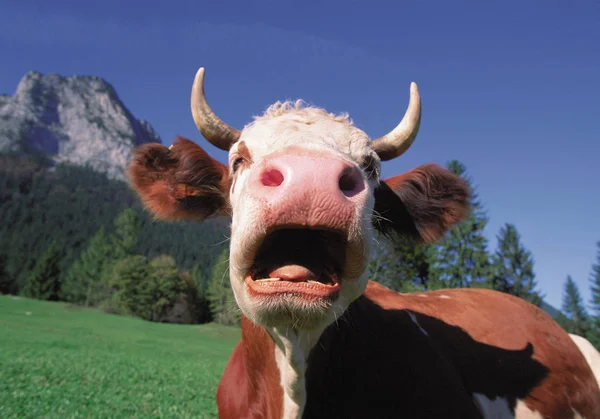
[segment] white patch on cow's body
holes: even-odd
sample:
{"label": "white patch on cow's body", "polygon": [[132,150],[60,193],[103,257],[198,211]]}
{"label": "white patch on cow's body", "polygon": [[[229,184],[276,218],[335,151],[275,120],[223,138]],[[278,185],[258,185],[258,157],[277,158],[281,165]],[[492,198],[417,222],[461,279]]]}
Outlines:
{"label": "white patch on cow's body", "polygon": [[292,329],[284,329],[275,328],[271,329],[267,329],[275,342],[275,359],[280,372],[281,384],[283,391],[283,410],[282,419],[301,419],[306,402],[306,387],[305,378],[306,364],[309,352],[318,340],[323,330],[322,328],[310,332],[304,331],[299,332]]}
{"label": "white patch on cow's body", "polygon": [[[509,416],[507,417],[518,419],[545,419],[543,415],[536,411],[529,408],[523,401],[519,400],[517,403],[515,410],[515,416]],[[589,418],[585,418],[576,411],[577,410],[572,409],[572,417],[567,419],[591,419]]]}
{"label": "white patch on cow's body", "polygon": [[445,299],[451,299],[451,297],[444,294],[442,294],[438,296],[440,297],[438,298]]}
{"label": "white patch on cow's body", "polygon": [[[544,419],[541,413],[531,409],[521,400],[517,401],[514,412],[511,411],[510,406],[507,400],[501,397],[490,399],[486,396],[478,393],[474,393],[473,398],[477,406],[485,419]],[[573,415],[571,419],[585,419],[577,411],[573,410]]]}
{"label": "white patch on cow's body", "polygon": [[423,328],[420,325],[414,313],[408,310],[406,310],[407,313],[413,322],[414,323],[417,325],[420,330],[424,335],[429,336],[427,331]]}
{"label": "white patch on cow's body", "polygon": [[418,297],[426,298],[429,297],[425,294],[417,294]]}
{"label": "white patch on cow's body", "polygon": [[600,388],[600,354],[590,342],[586,339],[580,336],[572,334],[568,334],[571,338],[578,347],[584,356],[594,375],[599,388]]}
{"label": "white patch on cow's body", "polygon": [[544,419],[542,415],[538,412],[529,408],[523,401],[519,400],[515,408],[515,419]]}
{"label": "white patch on cow's body", "polygon": [[507,419],[516,417],[514,413],[513,413],[507,400],[501,397],[490,399],[486,396],[478,393],[473,393],[473,400],[485,419]]}

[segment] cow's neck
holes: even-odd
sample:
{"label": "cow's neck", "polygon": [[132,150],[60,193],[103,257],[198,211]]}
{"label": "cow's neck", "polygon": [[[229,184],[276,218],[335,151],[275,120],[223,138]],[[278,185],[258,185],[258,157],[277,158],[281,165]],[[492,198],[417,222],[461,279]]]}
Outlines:
{"label": "cow's neck", "polygon": [[306,394],[305,375],[308,358],[310,351],[317,342],[323,331],[321,328],[311,331],[299,331],[292,328],[269,328],[268,331],[275,343],[275,358],[280,374],[281,385],[283,390],[283,413],[282,418],[287,419],[297,419],[301,418],[306,402]]}

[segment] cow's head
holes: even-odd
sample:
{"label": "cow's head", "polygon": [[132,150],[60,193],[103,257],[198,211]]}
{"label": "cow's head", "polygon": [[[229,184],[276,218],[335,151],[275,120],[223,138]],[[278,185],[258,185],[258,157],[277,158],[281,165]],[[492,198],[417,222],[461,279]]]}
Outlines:
{"label": "cow's head", "polygon": [[221,215],[231,215],[230,278],[236,300],[243,313],[253,322],[267,327],[290,326],[301,329],[309,329],[331,323],[366,288],[367,278],[363,276],[369,259],[373,227],[387,233],[393,232],[424,242],[434,241],[465,215],[468,209],[469,190],[462,179],[431,163],[386,180],[380,181],[380,161],[396,158],[406,151],[416,137],[420,122],[420,99],[417,87],[413,82],[407,112],[399,125],[386,135],[373,141],[345,115],[333,115],[321,109],[303,106],[302,102],[274,104],[241,131],[228,126],[212,112],[205,98],[203,85],[204,71],[201,67],[192,86],[191,110],[199,131],[214,145],[229,152],[229,164],[225,166],[212,158],[196,144],[183,138],[177,139],[170,148],[156,144],[146,144],[136,150],[129,170],[130,180],[148,209],[161,219],[204,219]]}

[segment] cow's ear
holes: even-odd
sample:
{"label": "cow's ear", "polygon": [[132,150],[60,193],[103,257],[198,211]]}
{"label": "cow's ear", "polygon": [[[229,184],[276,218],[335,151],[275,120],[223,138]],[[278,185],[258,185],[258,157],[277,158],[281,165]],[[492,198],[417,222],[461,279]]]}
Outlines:
{"label": "cow's ear", "polygon": [[470,190],[467,184],[463,179],[449,171],[434,164],[426,164],[418,167],[406,173],[383,180],[375,191],[375,202],[373,222],[375,228],[387,235],[391,232],[395,232],[402,236],[414,239],[418,242],[431,243],[441,238],[448,229],[458,222],[465,218],[469,211]]}
{"label": "cow's ear", "polygon": [[174,220],[181,219],[195,219],[204,220],[210,217],[229,214],[228,189],[228,172],[227,167],[209,156],[199,145],[179,136],[170,148],[157,144],[145,144],[135,149],[128,170],[130,182],[146,207],[158,218]]}

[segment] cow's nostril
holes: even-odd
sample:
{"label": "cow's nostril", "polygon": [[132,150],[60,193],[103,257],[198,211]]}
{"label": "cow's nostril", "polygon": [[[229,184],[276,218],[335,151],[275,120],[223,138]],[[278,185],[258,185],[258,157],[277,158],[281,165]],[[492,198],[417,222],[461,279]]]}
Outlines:
{"label": "cow's nostril", "polygon": [[345,172],[339,179],[339,187],[342,192],[347,196],[353,196],[356,192],[358,185],[358,179],[354,171],[350,170]]}
{"label": "cow's nostril", "polygon": [[272,168],[264,171],[261,175],[261,181],[264,186],[276,187],[282,184],[284,180],[283,174],[277,169]]}

